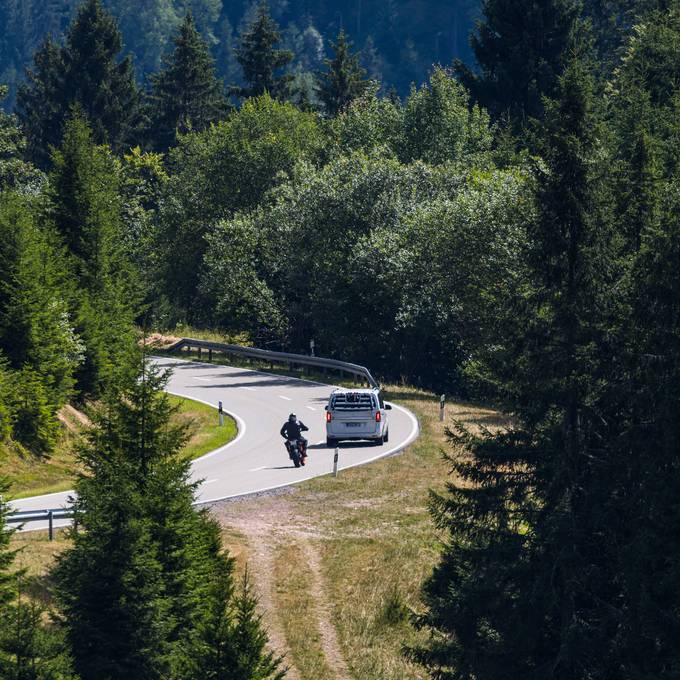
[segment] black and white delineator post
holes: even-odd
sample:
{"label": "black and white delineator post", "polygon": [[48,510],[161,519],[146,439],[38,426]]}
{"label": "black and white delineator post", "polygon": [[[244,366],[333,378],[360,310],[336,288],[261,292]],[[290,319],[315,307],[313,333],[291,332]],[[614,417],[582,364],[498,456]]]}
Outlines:
{"label": "black and white delineator post", "polygon": [[338,471],[339,449],[337,446],[335,449],[334,458],[333,473],[334,477],[337,477]]}
{"label": "black and white delineator post", "polygon": [[219,423],[220,426],[223,426],[224,422],[224,414],[222,401],[218,402]]}
{"label": "black and white delineator post", "polygon": [[447,395],[443,394],[440,397],[440,407],[439,420],[443,422],[444,421],[445,409],[445,404],[446,396]]}
{"label": "black and white delineator post", "polygon": [[312,340],[310,340],[310,356],[314,357],[315,355],[315,342],[312,338]]}

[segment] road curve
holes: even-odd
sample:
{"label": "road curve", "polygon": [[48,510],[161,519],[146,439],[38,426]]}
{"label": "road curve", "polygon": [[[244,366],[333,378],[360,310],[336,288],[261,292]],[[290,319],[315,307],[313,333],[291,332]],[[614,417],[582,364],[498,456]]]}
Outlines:
{"label": "road curve", "polygon": [[[197,503],[206,503],[280,488],[332,472],[334,451],[326,447],[324,409],[332,387],[320,383],[239,368],[167,358],[157,358],[153,360],[160,368],[173,370],[166,390],[171,393],[217,407],[218,401],[222,401],[224,410],[234,417],[239,428],[236,438],[224,446],[195,460],[192,464],[192,479],[201,481],[197,494]],[[365,464],[400,451],[418,437],[418,424],[416,418],[404,408],[395,405],[389,416],[390,443],[377,446],[369,443],[340,443],[339,470]],[[309,427],[309,455],[306,467],[296,469],[288,458],[279,430],[291,411]],[[12,501],[12,507],[19,511],[66,507],[71,492],[61,492]],[[25,529],[41,528],[42,523],[34,522]]]}

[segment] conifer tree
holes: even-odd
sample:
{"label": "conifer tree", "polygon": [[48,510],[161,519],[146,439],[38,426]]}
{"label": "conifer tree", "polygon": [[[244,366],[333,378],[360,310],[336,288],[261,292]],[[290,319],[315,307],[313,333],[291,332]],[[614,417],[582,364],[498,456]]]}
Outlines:
{"label": "conifer tree", "polygon": [[323,103],[327,114],[332,117],[344,110],[349,104],[364,93],[370,82],[365,78],[366,72],[360,64],[358,55],[351,52],[352,43],[348,41],[344,29],[339,32],[336,42],[330,44],[334,53],[332,58],[323,60],[327,70],[318,76],[319,82],[318,89],[319,97]]}
{"label": "conifer tree", "polygon": [[86,0],[68,30],[63,54],[64,66],[64,96],[66,106],[61,110],[65,113],[76,101],[86,116],[91,126],[96,143],[109,143],[116,151],[124,148],[138,122],[139,96],[135,82],[130,57],[117,61],[122,48],[122,37],[112,16],[105,11],[100,0]]}
{"label": "conifer tree", "polygon": [[194,669],[193,677],[214,680],[279,680],[285,676],[286,671],[282,666],[282,659],[268,649],[268,637],[262,625],[261,616],[257,611],[257,599],[253,593],[247,569],[243,575],[239,591],[235,593],[231,579],[226,584],[224,578],[217,578],[214,582],[214,587],[210,597],[211,611],[203,632],[204,654],[197,656],[198,662]]}
{"label": "conifer tree", "polygon": [[592,81],[581,60],[574,59],[560,79],[558,99],[548,105],[543,155],[547,166],[539,178],[537,223],[529,228],[530,244],[526,257],[530,267],[526,293],[519,298],[504,326],[508,341],[493,374],[502,383],[506,407],[517,423],[509,432],[476,436],[462,431],[455,440],[465,445],[468,453],[452,461],[463,482],[450,484],[448,494],[432,496],[432,512],[439,527],[450,531],[450,540],[424,591],[427,611],[418,622],[433,632],[430,643],[410,654],[438,677],[493,680],[514,677],[571,678],[615,677],[616,661],[606,653],[616,625],[611,565],[612,545],[607,539],[610,463],[601,448],[609,433],[597,404],[603,356],[609,232],[598,216],[599,185],[594,179],[595,143]]}
{"label": "conifer tree", "polygon": [[188,12],[175,39],[175,50],[166,58],[163,70],[151,77],[152,89],[149,98],[149,112],[151,123],[149,134],[158,150],[166,150],[175,143],[176,132],[201,131],[208,127],[210,123],[219,120],[226,112],[226,103],[221,84],[216,78],[213,59],[209,53],[208,46],[197,31],[192,15]]}
{"label": "conifer tree", "polygon": [[458,76],[478,103],[489,110],[496,119],[508,114],[518,130],[531,118],[540,118],[543,114],[543,96],[552,97],[556,91],[558,80],[568,57],[567,48],[571,43],[576,19],[580,8],[577,0],[551,0],[537,3],[530,0],[485,0],[482,6],[483,18],[471,40],[472,48],[481,71],[479,75],[460,61],[456,65]]}
{"label": "conifer tree", "polygon": [[65,99],[64,86],[65,69],[62,51],[49,34],[33,57],[33,68],[26,71],[26,82],[20,86],[17,95],[17,109],[27,140],[27,155],[38,167],[47,168],[50,160],[50,146],[57,147],[61,140]]}
{"label": "conifer tree", "polygon": [[0,239],[4,245],[0,253],[0,349],[14,371],[12,383],[7,386],[4,397],[13,415],[13,431],[15,440],[37,455],[49,451],[55,441],[60,429],[56,416],[57,411],[73,394],[75,372],[82,358],[82,346],[76,334],[68,303],[70,283],[66,274],[66,260],[54,243],[54,235],[38,224],[38,206],[35,199],[6,193],[0,200]]}
{"label": "conifer tree", "polygon": [[54,243],[55,239],[49,228],[38,223],[38,206],[34,200],[16,195],[6,194],[0,202],[0,240],[5,244],[0,254],[0,350],[16,371],[27,365],[40,375],[48,400],[55,412],[72,394],[74,384],[73,375],[81,359],[82,347],[74,331],[68,301],[70,282],[66,272],[67,267],[63,252]]}
{"label": "conifer tree", "polygon": [[[0,108],[0,192],[10,189],[22,191],[35,191],[40,186],[42,175],[33,167],[25,161],[23,157],[26,146],[26,140],[19,128],[17,116],[6,114]],[[7,94],[7,87],[0,84],[0,106]]]}
{"label": "conifer tree", "polygon": [[170,653],[169,630],[174,623],[169,616],[171,595],[166,592],[158,545],[154,538],[147,500],[148,489],[159,469],[159,460],[166,460],[178,451],[185,439],[184,429],[169,425],[172,411],[165,396],[157,392],[159,380],[142,372],[138,380],[132,374],[121,394],[108,393],[104,403],[91,414],[93,425],[87,432],[77,454],[84,470],[76,484],[75,521],[80,529],[72,533],[73,545],[60,557],[55,574],[63,621],[74,659],[75,670],[83,680],[98,678],[168,678]]}
{"label": "conifer tree", "polygon": [[7,526],[7,516],[10,510],[6,497],[10,484],[4,479],[0,479],[0,676],[5,680],[70,680],[73,676],[68,655],[64,650],[64,641],[56,631],[44,623],[43,608],[21,596],[21,588],[24,572],[13,567],[17,551],[9,546],[14,530]]}
{"label": "conifer tree", "polygon": [[63,143],[53,156],[54,169],[50,177],[49,198],[49,217],[67,249],[72,273],[79,287],[72,305],[76,310],[76,330],[85,345],[84,360],[77,372],[78,387],[87,393],[99,394],[121,364],[121,355],[131,338],[137,295],[131,272],[123,252],[120,197],[118,187],[118,172],[110,152],[105,148],[95,146],[90,129],[77,110],[66,123]]}
{"label": "conifer tree", "polygon": [[288,96],[293,76],[289,74],[277,75],[277,72],[286,67],[292,60],[294,55],[290,51],[278,49],[275,46],[281,39],[277,24],[272,18],[265,0],[258,5],[254,21],[246,28],[236,52],[236,58],[243,71],[246,87],[231,87],[231,93],[240,97],[257,97],[267,92],[274,98],[285,100]]}
{"label": "conifer tree", "polygon": [[130,59],[117,60],[122,48],[122,39],[114,19],[103,9],[100,0],[87,0],[79,9],[67,32],[65,45],[59,48],[48,39],[35,57],[35,70],[27,72],[28,82],[20,91],[18,99],[18,111],[28,139],[30,156],[41,167],[47,167],[49,160],[49,145],[57,146],[63,134],[62,126],[73,105],[77,105],[89,120],[96,143],[108,143],[116,151],[122,150],[140,124],[139,111],[139,94],[135,83]]}
{"label": "conifer tree", "polygon": [[[142,360],[125,375],[120,391],[110,394],[93,414],[93,424],[78,454],[85,473],[77,480],[75,510],[79,530],[73,533],[73,546],[60,558],[56,573],[59,597],[76,670],[83,680],[98,678],[170,678],[249,677],[236,674],[241,657],[248,657],[251,668],[268,668],[271,658],[263,647],[259,649],[259,666],[254,651],[260,622],[251,611],[254,628],[242,639],[235,635],[233,623],[233,560],[222,550],[219,525],[203,511],[193,510],[196,484],[190,481],[190,461],[179,455],[187,436],[187,424],[172,420],[176,410],[163,390],[168,377]],[[224,610],[229,611],[229,627],[222,627]],[[221,651],[226,648],[232,654],[228,657]]]}

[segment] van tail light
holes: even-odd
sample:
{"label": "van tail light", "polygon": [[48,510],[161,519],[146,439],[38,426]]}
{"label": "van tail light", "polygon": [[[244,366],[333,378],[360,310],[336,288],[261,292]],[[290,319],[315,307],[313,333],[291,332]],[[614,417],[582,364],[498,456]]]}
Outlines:
{"label": "van tail light", "polygon": [[328,423],[332,421],[332,416],[331,412],[327,411],[326,414],[326,422],[328,422]]}
{"label": "van tail light", "polygon": [[376,422],[381,422],[381,412],[379,411],[377,411],[375,417]]}

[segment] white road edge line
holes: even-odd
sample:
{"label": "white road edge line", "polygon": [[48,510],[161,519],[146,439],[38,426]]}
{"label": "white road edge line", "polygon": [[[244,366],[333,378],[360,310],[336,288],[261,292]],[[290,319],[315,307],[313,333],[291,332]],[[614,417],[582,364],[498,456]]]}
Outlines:
{"label": "white road edge line", "polygon": [[[419,432],[419,424],[417,419],[409,410],[391,402],[394,408],[400,410],[408,416],[412,423],[412,429],[406,440],[398,445],[369,459],[356,463],[344,466],[340,465],[338,470],[345,470],[366,465],[380,459],[400,452],[408,447],[417,439]],[[294,481],[273,486],[206,500],[195,503],[195,505],[201,505],[226,500],[249,496],[292,486],[325,475],[312,475],[298,479]],[[330,469],[327,474],[332,474]]]}
{"label": "white road edge line", "polygon": [[[407,415],[412,423],[412,428],[408,437],[399,445],[366,460],[348,465],[340,465],[338,470],[344,470],[365,465],[399,452],[411,445],[417,439],[419,432],[419,424],[417,418],[407,409],[393,403],[393,408],[401,411]],[[312,474],[295,480],[277,485],[220,497],[203,500],[196,500],[193,505],[203,505],[229,499],[244,497],[295,485],[323,475]],[[223,410],[237,422],[237,436],[225,445],[196,459],[192,463],[201,460],[206,460],[226,450],[235,444],[246,434],[246,424],[239,415],[227,410]],[[295,378],[257,371],[250,371],[252,373],[313,384],[323,386],[327,385],[314,381]],[[216,409],[215,403],[177,392],[166,390],[166,393],[194,400]],[[44,497],[66,493],[72,495],[73,489],[62,492],[55,492],[51,494],[43,494],[38,497]],[[202,363],[183,360],[175,360],[179,363]],[[164,359],[165,357],[150,356],[154,359]],[[324,443],[322,439],[318,444]],[[255,388],[245,388],[253,390]]]}

